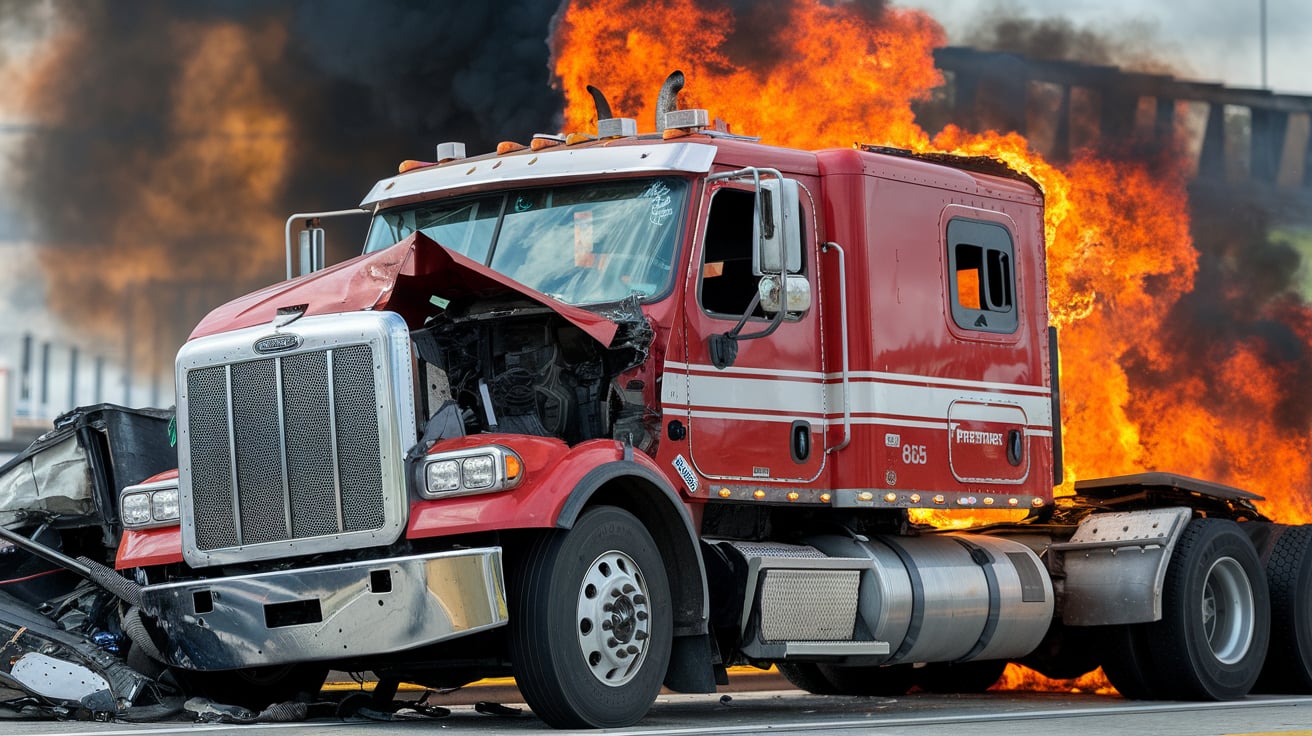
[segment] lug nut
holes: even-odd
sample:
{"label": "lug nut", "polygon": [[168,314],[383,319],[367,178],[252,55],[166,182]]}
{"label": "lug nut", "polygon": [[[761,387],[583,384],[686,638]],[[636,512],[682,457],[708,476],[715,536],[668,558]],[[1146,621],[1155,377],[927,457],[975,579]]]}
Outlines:
{"label": "lug nut", "polygon": [[648,636],[647,632],[641,630],[637,630],[634,637],[637,641],[642,641],[648,639],[649,634]]}
{"label": "lug nut", "polygon": [[621,659],[627,658],[628,654],[625,650],[621,649],[616,651],[616,656]]}
{"label": "lug nut", "polygon": [[607,641],[607,646],[613,648],[619,644],[618,640],[613,637],[609,637]]}
{"label": "lug nut", "polygon": [[637,589],[631,584],[625,584],[623,587],[623,592],[627,594],[632,592]]}
{"label": "lug nut", "polygon": [[632,599],[634,603],[639,605],[646,604],[647,600],[645,596],[641,594],[637,594]]}
{"label": "lug nut", "polygon": [[610,592],[611,597],[617,598],[623,593],[617,588],[613,588]]}
{"label": "lug nut", "polygon": [[601,626],[602,629],[608,631],[612,629],[614,624],[609,620],[603,620]]}
{"label": "lug nut", "polygon": [[613,610],[613,604],[609,602],[605,602],[602,607],[602,611],[609,612]]}
{"label": "lug nut", "polygon": [[636,654],[639,652],[639,648],[635,645],[629,645],[625,650],[630,654]]}
{"label": "lug nut", "polygon": [[648,614],[644,611],[638,611],[636,615],[638,620],[644,620],[644,621],[648,619]]}

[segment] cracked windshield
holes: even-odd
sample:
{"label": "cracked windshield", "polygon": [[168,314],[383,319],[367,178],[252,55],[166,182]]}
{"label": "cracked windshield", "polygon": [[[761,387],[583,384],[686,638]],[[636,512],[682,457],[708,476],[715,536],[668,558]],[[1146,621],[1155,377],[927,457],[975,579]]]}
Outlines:
{"label": "cracked windshield", "polygon": [[667,289],[687,183],[674,177],[523,189],[392,209],[376,215],[370,229],[365,252],[381,250],[418,231],[445,246],[565,303],[577,305],[618,301],[636,292],[644,296],[658,295]]}

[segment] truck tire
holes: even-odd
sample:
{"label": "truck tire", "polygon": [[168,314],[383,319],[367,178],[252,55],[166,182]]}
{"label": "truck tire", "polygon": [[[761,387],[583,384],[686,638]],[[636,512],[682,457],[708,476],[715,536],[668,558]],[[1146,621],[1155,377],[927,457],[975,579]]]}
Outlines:
{"label": "truck tire", "polygon": [[1104,649],[1102,668],[1109,681],[1124,698],[1139,700],[1149,700],[1159,697],[1155,684],[1159,681],[1156,669],[1153,665],[1149,649],[1147,628],[1151,623],[1108,626],[1103,639]]}
{"label": "truck tire", "polygon": [[1305,694],[1312,693],[1312,526],[1297,526],[1284,529],[1272,548],[1265,567],[1271,599],[1271,632],[1267,658],[1256,688],[1259,692],[1272,693]]}
{"label": "truck tire", "polygon": [[1261,672],[1267,649],[1270,630],[1270,601],[1265,575],[1251,540],[1235,522],[1221,519],[1193,519],[1183,531],[1167,568],[1162,601],[1163,619],[1144,626],[1156,678],[1152,688],[1157,696],[1177,699],[1228,700],[1243,697],[1251,690]]}
{"label": "truck tire", "polygon": [[556,728],[622,727],[634,724],[645,715],[658,694],[669,663],[672,641],[671,599],[666,571],[656,543],[640,521],[629,512],[608,505],[586,510],[571,530],[547,532],[535,538],[518,559],[512,576],[509,635],[513,671],[524,700],[543,721]]}

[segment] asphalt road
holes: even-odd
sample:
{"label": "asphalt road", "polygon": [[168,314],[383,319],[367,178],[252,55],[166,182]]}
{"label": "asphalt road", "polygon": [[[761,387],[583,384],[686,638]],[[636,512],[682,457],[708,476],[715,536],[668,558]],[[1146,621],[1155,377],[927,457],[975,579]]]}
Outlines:
{"label": "asphalt road", "polygon": [[[647,736],[679,736],[768,733],[925,735],[1087,736],[1201,736],[1289,734],[1312,736],[1312,697],[1257,696],[1232,703],[1143,703],[1110,696],[1045,693],[992,693],[968,696],[911,695],[898,698],[867,698],[808,695],[795,690],[771,690],[720,695],[663,695],[639,726],[603,732]],[[299,723],[240,725],[200,725],[178,722],[145,724],[69,722],[2,722],[0,732],[9,736],[84,736],[147,736],[184,733],[226,734],[235,733],[251,736],[310,736],[314,734],[352,736],[431,733],[481,735],[541,733],[570,733],[551,730],[520,705],[516,714],[490,715],[479,712],[474,705],[451,705],[449,717],[418,722],[378,722],[325,718]],[[453,699],[468,701],[474,697],[504,694],[490,688]]]}

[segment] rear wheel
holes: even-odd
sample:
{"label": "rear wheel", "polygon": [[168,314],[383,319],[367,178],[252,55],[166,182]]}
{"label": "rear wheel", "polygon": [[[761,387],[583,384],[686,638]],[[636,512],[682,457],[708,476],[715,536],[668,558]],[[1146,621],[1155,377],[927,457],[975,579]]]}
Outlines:
{"label": "rear wheel", "polygon": [[1285,528],[1274,544],[1265,567],[1271,599],[1271,637],[1266,661],[1256,689],[1271,693],[1312,693],[1312,525]]}
{"label": "rear wheel", "polygon": [[656,543],[638,519],[620,508],[601,506],[585,512],[571,530],[542,534],[524,551],[515,568],[511,598],[510,646],[516,681],[528,705],[545,722],[557,728],[620,727],[635,723],[647,712],[658,693],[669,662],[672,639],[671,603],[667,576]]}
{"label": "rear wheel", "polygon": [[1179,539],[1167,569],[1162,601],[1163,619],[1144,626],[1157,680],[1152,689],[1160,696],[1184,699],[1223,700],[1241,698],[1250,691],[1261,672],[1268,645],[1270,616],[1270,603],[1265,576],[1251,540],[1235,522],[1216,519],[1197,519],[1190,522]]}
{"label": "rear wheel", "polygon": [[1103,641],[1105,650],[1102,663],[1104,674],[1122,696],[1129,699],[1148,700],[1158,696],[1155,684],[1158,680],[1157,672],[1152,663],[1147,637],[1147,628],[1152,624],[1127,624],[1107,627]]}

